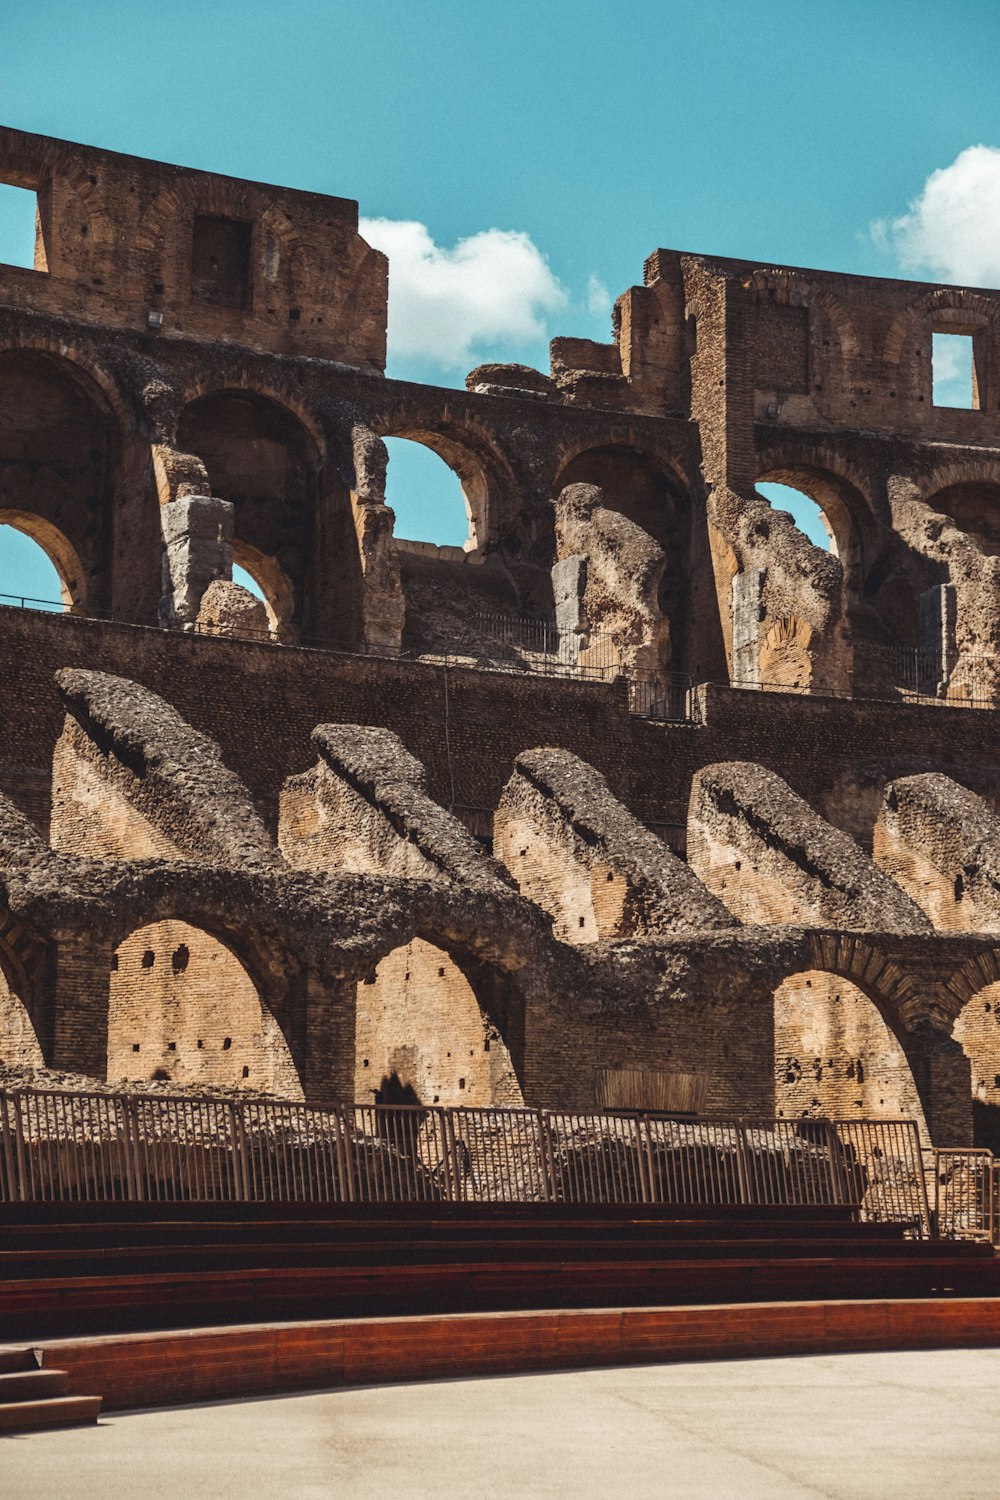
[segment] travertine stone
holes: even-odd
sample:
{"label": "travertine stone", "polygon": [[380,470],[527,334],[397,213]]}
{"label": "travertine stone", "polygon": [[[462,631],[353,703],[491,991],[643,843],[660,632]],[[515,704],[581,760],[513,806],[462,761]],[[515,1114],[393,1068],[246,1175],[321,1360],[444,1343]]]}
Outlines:
{"label": "travertine stone", "polygon": [[263,602],[244,587],[229,580],[217,578],[209,584],[200,601],[196,623],[199,630],[215,636],[232,636],[254,639],[265,639],[269,632],[267,609]]}
{"label": "travertine stone", "polygon": [[233,560],[232,542],[234,521],[234,507],[230,502],[209,496],[184,496],[161,507],[160,518],[164,545],[161,617],[166,625],[190,625],[196,620],[203,596],[213,580],[231,580]]}

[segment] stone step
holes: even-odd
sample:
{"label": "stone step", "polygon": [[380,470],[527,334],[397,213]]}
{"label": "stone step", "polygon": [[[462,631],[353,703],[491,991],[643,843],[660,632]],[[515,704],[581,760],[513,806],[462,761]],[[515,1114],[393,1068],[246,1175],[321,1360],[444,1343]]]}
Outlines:
{"label": "stone step", "polygon": [[44,1400],[15,1402],[0,1404],[0,1433],[11,1433],[30,1430],[96,1423],[101,1407],[101,1398],[90,1396],[65,1396]]}
{"label": "stone step", "polygon": [[0,1406],[16,1402],[43,1400],[66,1395],[68,1385],[68,1375],[64,1370],[35,1368],[9,1373],[0,1373]]}

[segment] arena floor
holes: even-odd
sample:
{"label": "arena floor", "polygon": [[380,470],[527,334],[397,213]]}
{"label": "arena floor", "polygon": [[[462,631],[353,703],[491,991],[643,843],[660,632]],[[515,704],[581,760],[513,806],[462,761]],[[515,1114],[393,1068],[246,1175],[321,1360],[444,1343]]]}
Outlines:
{"label": "arena floor", "polygon": [[388,1500],[527,1500],[654,1497],[742,1500],[826,1497],[830,1500],[918,1500],[948,1494],[950,1500],[995,1495],[1000,1483],[1000,1349],[846,1355],[677,1365],[374,1387],[202,1407],[151,1410],[105,1417],[98,1427],[0,1440],[3,1500],[167,1500],[247,1500],[247,1495],[277,1500]]}

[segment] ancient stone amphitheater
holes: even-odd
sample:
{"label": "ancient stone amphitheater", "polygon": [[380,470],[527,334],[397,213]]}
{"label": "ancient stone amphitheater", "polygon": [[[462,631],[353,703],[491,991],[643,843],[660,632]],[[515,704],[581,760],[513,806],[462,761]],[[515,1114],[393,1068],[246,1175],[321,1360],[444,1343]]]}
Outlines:
{"label": "ancient stone amphitheater", "polygon": [[[556,338],[547,375],[520,365],[481,365],[458,392],[384,378],[388,263],[358,235],[356,203],[189,171],[8,130],[0,132],[0,179],[38,194],[36,267],[0,267],[0,519],[40,542],[62,577],[63,611],[0,607],[0,1080],[90,1079],[114,1086],[241,1089],[309,1102],[656,1107],[763,1116],[915,1117],[926,1140],[953,1146],[1000,1141],[1000,293],[830,274],[657,250],[615,307],[613,343]],[[470,521],[464,550],[397,538],[385,497],[386,437],[410,438],[436,451],[461,478]],[[931,340],[942,331],[972,340],[973,408],[933,405]],[[820,551],[755,489],[766,480],[794,485],[823,508],[832,548]],[[234,562],[256,578],[266,604],[231,581]]]}

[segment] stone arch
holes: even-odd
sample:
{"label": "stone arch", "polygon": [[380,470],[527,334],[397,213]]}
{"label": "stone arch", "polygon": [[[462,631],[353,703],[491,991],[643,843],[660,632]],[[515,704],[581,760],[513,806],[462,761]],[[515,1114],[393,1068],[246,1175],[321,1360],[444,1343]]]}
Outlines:
{"label": "stone arch", "polygon": [[967,288],[940,287],[927,293],[896,314],[887,330],[883,346],[883,359],[888,363],[899,364],[909,342],[926,335],[926,320],[938,314],[953,312],[955,325],[982,326],[992,325],[997,315],[997,305],[989,298]]}
{"label": "stone arch", "polygon": [[294,593],[290,580],[275,559],[260,552],[247,542],[237,539],[233,543],[233,562],[250,574],[260,589],[263,596],[270,632],[278,639],[285,638],[290,628],[294,607]]}
{"label": "stone arch", "polygon": [[256,184],[229,179],[193,176],[176,178],[169,187],[162,188],[145,211],[134,239],[134,251],[148,256],[155,255],[163,245],[170,246],[174,261],[170,269],[170,281],[188,298],[191,294],[192,269],[188,255],[189,241],[185,235],[171,232],[178,223],[190,221],[193,229],[195,215],[209,215],[248,223],[253,226],[252,258],[265,286],[280,284],[288,294],[300,276],[303,246],[300,235],[283,211]]}
{"label": "stone arch", "polygon": [[40,547],[54,567],[59,577],[62,604],[68,612],[85,615],[87,602],[86,575],[77,551],[63,533],[44,518],[30,513],[0,508],[0,526],[7,525],[27,536]]}
{"label": "stone arch", "polygon": [[879,550],[878,526],[867,484],[858,473],[845,467],[836,456],[821,448],[802,449],[799,444],[771,446],[761,455],[756,483],[781,483],[806,494],[820,509],[835,554],[841,561],[849,594],[861,594],[867,568]]}
{"label": "stone arch", "polygon": [[107,1048],[109,1080],[164,1080],[178,1084],[241,1087],[301,1100],[302,1086],[288,1040],[245,964],[230,944],[206,929],[175,917],[163,917],[133,929],[116,945],[111,962]]}
{"label": "stone arch", "polygon": [[774,994],[775,1058],[775,1110],[779,1116],[799,1117],[812,1115],[839,1118],[914,1118],[924,1140],[929,1139],[923,1105],[900,1029],[888,1021],[889,1007],[876,999],[871,987],[830,969],[804,968],[782,980]]}
{"label": "stone arch", "polygon": [[1000,465],[985,459],[942,465],[917,482],[922,499],[935,511],[945,515],[974,541],[981,551],[993,556],[1000,554]]}
{"label": "stone arch", "polygon": [[487,434],[473,426],[418,420],[380,423],[374,428],[381,439],[396,438],[420,444],[438,455],[457,477],[463,496],[468,522],[468,535],[463,548],[468,552],[485,550],[498,539],[510,508],[509,499],[514,485],[508,466]]}
{"label": "stone arch", "polygon": [[181,411],[177,427],[177,448],[203,462],[213,494],[234,503],[234,551],[256,559],[255,576],[262,566],[267,576],[260,579],[287,631],[334,644],[351,643],[357,633],[360,616],[360,562],[349,493],[322,459],[322,451],[311,429],[289,405],[255,388],[240,386],[212,390],[192,399]]}
{"label": "stone arch", "polygon": [[121,484],[121,429],[101,389],[77,362],[41,349],[20,347],[0,350],[0,511],[47,550],[63,580],[66,602],[98,612],[112,609],[114,600],[115,534]]}
{"label": "stone arch", "polygon": [[505,1025],[496,1014],[495,997],[483,993],[490,985],[483,966],[460,955],[434,935],[415,935],[383,955],[357,986],[355,1097],[357,1103],[418,1103],[426,1105],[485,1107],[524,1104],[515,1061],[516,1046],[509,1045],[510,1017]]}
{"label": "stone arch", "polygon": [[[55,231],[59,229],[63,243],[72,235],[74,271],[95,269],[114,245],[115,228],[107,209],[103,186],[75,155],[72,147],[62,142],[23,133],[0,131],[0,174],[4,180],[37,193],[42,244],[36,252],[36,269],[57,276],[63,271],[62,245]],[[51,209],[54,197],[61,201],[57,221]],[[85,236],[79,233],[81,225],[87,226]]]}

